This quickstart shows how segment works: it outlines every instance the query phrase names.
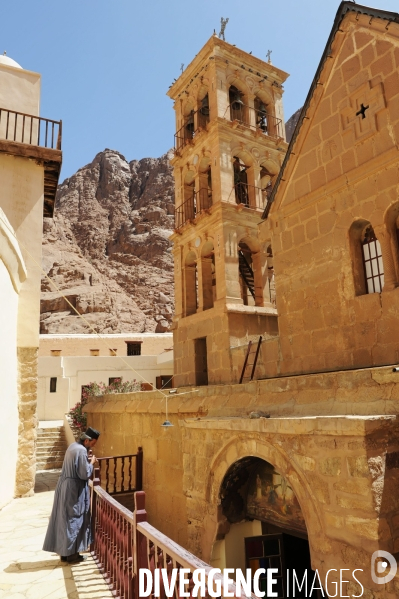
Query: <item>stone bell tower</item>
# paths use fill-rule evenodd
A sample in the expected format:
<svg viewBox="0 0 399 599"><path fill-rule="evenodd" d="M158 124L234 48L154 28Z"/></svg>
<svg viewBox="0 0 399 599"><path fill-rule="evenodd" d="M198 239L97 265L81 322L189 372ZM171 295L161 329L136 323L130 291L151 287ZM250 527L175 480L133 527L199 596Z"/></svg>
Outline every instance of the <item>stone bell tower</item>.
<svg viewBox="0 0 399 599"><path fill-rule="evenodd" d="M174 327L175 381L176 386L238 382L248 341L263 335L277 335L277 314L274 301L272 251L270 246L260 246L258 235L258 225L286 151L282 98L282 85L288 75L275 67L237 48L213 35L169 90L168 94L175 102L176 119L175 154L172 161L176 186L174 250L176 310Z"/></svg>

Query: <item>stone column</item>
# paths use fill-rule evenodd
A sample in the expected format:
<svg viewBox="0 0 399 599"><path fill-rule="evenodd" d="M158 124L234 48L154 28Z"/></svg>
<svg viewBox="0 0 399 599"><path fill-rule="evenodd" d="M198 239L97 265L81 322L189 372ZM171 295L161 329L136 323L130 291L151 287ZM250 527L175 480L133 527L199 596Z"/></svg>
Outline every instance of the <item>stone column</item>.
<svg viewBox="0 0 399 599"><path fill-rule="evenodd" d="M392 253L391 242L391 236L384 225L380 225L374 229L376 235L381 247L384 271L384 284L383 291L393 290L397 286L396 271Z"/></svg>

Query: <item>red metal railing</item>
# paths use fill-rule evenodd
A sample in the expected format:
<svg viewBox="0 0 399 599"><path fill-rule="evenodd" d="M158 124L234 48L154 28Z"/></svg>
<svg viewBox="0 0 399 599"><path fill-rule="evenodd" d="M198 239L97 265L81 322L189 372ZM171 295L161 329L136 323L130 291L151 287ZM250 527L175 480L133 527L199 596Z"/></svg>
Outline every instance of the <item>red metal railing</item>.
<svg viewBox="0 0 399 599"><path fill-rule="evenodd" d="M238 123L243 126L275 138L285 138L282 120L261 110L236 102L234 102L227 107L224 116L224 118Z"/></svg>
<svg viewBox="0 0 399 599"><path fill-rule="evenodd" d="M193 140L196 135L201 131L206 128L206 126L209 121L209 114L204 114L202 108L196 111L192 111L187 117L185 117L183 126L174 134L174 146L175 152L177 152L188 143Z"/></svg>
<svg viewBox="0 0 399 599"><path fill-rule="evenodd" d="M32 115L17 112L0 107L0 139L53 149L61 150L62 132L62 121L55 121Z"/></svg>
<svg viewBox="0 0 399 599"><path fill-rule="evenodd" d="M99 464L98 469L98 476L101 484L107 493L114 495L121 493L132 492L142 490L143 458L143 451L139 446L137 454L131 454L122 456L102 457L97 459Z"/></svg>
<svg viewBox="0 0 399 599"><path fill-rule="evenodd" d="M198 568L204 569L206 574L213 568L189 552L148 523L145 507L145 492L135 492L135 509L134 513L123 507L100 487L99 479L95 478L90 484L92 491L92 522L95 541L91 547L91 553L114 595L120 599L139 599L139 570L143 567L152 571L156 568L166 568L170 573L173 568L187 568L191 573L186 588L187 592L193 587L192 574ZM179 578L177 578L173 595L174 599L179 599ZM160 596L165 597L165 588L161 578L160 585ZM228 590L236 596L235 584L231 583ZM155 598L155 590L152 586L150 597ZM214 578L222 581L222 576L216 574Z"/></svg>
<svg viewBox="0 0 399 599"><path fill-rule="evenodd" d="M207 188L203 188L198 191L193 193L192 197L189 198L182 204L175 209L175 228L178 229L188 222L194 220L199 213L206 210L209 210L212 205L212 191Z"/></svg>

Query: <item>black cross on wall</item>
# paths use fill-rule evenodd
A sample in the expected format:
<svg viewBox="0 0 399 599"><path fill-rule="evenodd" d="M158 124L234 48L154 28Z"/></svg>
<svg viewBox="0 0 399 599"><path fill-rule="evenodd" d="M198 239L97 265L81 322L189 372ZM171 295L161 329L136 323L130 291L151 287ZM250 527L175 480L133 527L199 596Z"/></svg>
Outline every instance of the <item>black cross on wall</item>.
<svg viewBox="0 0 399 599"><path fill-rule="evenodd" d="M361 114L362 119L364 119L366 118L366 114L365 114L367 109L369 109L369 105L365 106L362 102L361 107L357 113L356 112L356 116L360 116Z"/></svg>

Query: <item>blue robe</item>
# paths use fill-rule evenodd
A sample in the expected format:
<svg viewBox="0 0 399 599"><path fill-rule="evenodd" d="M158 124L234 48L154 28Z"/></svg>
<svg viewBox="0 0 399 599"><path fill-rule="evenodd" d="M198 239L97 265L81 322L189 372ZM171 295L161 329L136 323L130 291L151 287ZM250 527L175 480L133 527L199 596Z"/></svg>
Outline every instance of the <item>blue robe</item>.
<svg viewBox="0 0 399 599"><path fill-rule="evenodd" d="M92 541L91 530L90 497L88 482L94 467L88 462L87 451L83 445L75 442L70 445L66 452L60 477L56 487L52 511L44 543L43 550L56 553L62 556L68 556L87 549Z"/></svg>

